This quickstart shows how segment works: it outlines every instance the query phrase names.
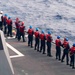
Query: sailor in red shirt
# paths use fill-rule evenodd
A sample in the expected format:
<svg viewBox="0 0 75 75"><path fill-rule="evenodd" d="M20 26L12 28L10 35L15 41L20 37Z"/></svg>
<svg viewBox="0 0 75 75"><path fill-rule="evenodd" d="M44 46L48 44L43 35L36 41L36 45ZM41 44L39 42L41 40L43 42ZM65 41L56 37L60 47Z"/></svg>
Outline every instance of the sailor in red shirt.
<svg viewBox="0 0 75 75"><path fill-rule="evenodd" d="M57 39L55 40L56 50L56 59L59 59L60 61L61 57L61 43L60 36L57 36Z"/></svg>
<svg viewBox="0 0 75 75"><path fill-rule="evenodd" d="M47 36L46 34L47 46L47 56L48 56L52 57L51 52L51 45L52 39L51 32L49 30Z"/></svg>
<svg viewBox="0 0 75 75"><path fill-rule="evenodd" d="M4 30L4 34L8 33L7 32L7 23L8 17L7 19L7 14L5 14L3 18Z"/></svg>
<svg viewBox="0 0 75 75"><path fill-rule="evenodd" d="M61 61L62 63L66 55L66 64L69 65L69 56L68 55L70 47L68 40L68 38L65 38L65 42L64 40L63 45L64 50L63 51L63 55Z"/></svg>
<svg viewBox="0 0 75 75"><path fill-rule="evenodd" d="M18 17L17 19L16 17L15 27L16 25L16 37L14 38L18 38L19 34L20 23L19 25L20 22Z"/></svg>
<svg viewBox="0 0 75 75"><path fill-rule="evenodd" d="M24 23L23 21L20 26L20 37L19 42L21 38L22 35L23 41L24 43L25 41L25 37L24 39L25 31L24 33L25 28Z"/></svg>
<svg viewBox="0 0 75 75"><path fill-rule="evenodd" d="M43 54L45 54L45 43L46 37L43 29L40 35L41 42L40 51L41 52L43 48Z"/></svg>
<svg viewBox="0 0 75 75"><path fill-rule="evenodd" d="M75 42L72 47L70 49L70 56L71 60L70 61L70 67L71 65L73 69L75 69L74 65L74 61L75 57L74 59L75 53Z"/></svg>
<svg viewBox="0 0 75 75"><path fill-rule="evenodd" d="M32 27L33 26L30 26L27 33L28 33L28 46L32 46L30 47L33 48L33 37L34 31Z"/></svg>
<svg viewBox="0 0 75 75"><path fill-rule="evenodd" d="M39 36L40 34L37 27L35 33L34 31L35 39L35 47L34 49L35 51L37 46L37 51L39 51Z"/></svg>
<svg viewBox="0 0 75 75"><path fill-rule="evenodd" d="M8 17L7 23L8 31L7 36L11 35L9 36L12 37L12 21L11 17Z"/></svg>

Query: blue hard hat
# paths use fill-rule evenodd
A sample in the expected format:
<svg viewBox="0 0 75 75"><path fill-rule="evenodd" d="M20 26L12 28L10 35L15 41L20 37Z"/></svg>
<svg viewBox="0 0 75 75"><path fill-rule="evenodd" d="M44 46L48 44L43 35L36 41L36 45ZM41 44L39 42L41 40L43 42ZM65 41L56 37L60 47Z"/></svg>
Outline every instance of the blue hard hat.
<svg viewBox="0 0 75 75"><path fill-rule="evenodd" d="M11 19L11 17L8 17L8 19Z"/></svg>
<svg viewBox="0 0 75 75"><path fill-rule="evenodd" d="M48 30L48 34L51 34L50 30L49 32Z"/></svg>
<svg viewBox="0 0 75 75"><path fill-rule="evenodd" d="M40 31L43 33L44 33L44 30Z"/></svg>
<svg viewBox="0 0 75 75"><path fill-rule="evenodd" d="M32 29L32 26L28 27L31 29Z"/></svg>
<svg viewBox="0 0 75 75"><path fill-rule="evenodd" d="M64 39L67 41L68 41L68 38Z"/></svg>
<svg viewBox="0 0 75 75"><path fill-rule="evenodd" d="M7 14L4 14L4 16L7 16Z"/></svg>
<svg viewBox="0 0 75 75"><path fill-rule="evenodd" d="M38 31L38 28L36 28L36 31Z"/></svg>
<svg viewBox="0 0 75 75"><path fill-rule="evenodd" d="M60 39L60 36L57 36L57 39Z"/></svg>
<svg viewBox="0 0 75 75"><path fill-rule="evenodd" d="M74 48L75 47L75 43L73 43Z"/></svg>

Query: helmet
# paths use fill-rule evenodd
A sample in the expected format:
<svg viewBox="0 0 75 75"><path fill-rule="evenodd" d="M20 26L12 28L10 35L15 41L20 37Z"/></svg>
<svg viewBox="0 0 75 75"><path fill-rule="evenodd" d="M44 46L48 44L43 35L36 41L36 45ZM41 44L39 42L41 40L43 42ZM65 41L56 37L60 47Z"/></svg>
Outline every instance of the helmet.
<svg viewBox="0 0 75 75"><path fill-rule="evenodd" d="M24 22L22 22L22 25L24 25Z"/></svg>
<svg viewBox="0 0 75 75"><path fill-rule="evenodd" d="M48 34L51 34L50 30L49 32L48 30Z"/></svg>
<svg viewBox="0 0 75 75"><path fill-rule="evenodd" d="M68 41L68 38L64 39L67 41Z"/></svg>
<svg viewBox="0 0 75 75"><path fill-rule="evenodd" d="M75 43L73 43L74 48L75 47Z"/></svg>
<svg viewBox="0 0 75 75"><path fill-rule="evenodd" d="M32 26L28 27L31 29L32 29Z"/></svg>
<svg viewBox="0 0 75 75"><path fill-rule="evenodd" d="M36 28L36 31L38 31L38 28Z"/></svg>
<svg viewBox="0 0 75 75"><path fill-rule="evenodd" d="M44 30L40 31L44 34Z"/></svg>
<svg viewBox="0 0 75 75"><path fill-rule="evenodd" d="M16 18L16 21L20 19L18 18Z"/></svg>
<svg viewBox="0 0 75 75"><path fill-rule="evenodd" d="M8 19L11 19L11 17L8 17Z"/></svg>
<svg viewBox="0 0 75 75"><path fill-rule="evenodd" d="M57 39L60 39L60 36L57 36Z"/></svg>
<svg viewBox="0 0 75 75"><path fill-rule="evenodd" d="M3 11L0 11L1 14L3 14Z"/></svg>
<svg viewBox="0 0 75 75"><path fill-rule="evenodd" d="M7 16L7 14L4 15Z"/></svg>

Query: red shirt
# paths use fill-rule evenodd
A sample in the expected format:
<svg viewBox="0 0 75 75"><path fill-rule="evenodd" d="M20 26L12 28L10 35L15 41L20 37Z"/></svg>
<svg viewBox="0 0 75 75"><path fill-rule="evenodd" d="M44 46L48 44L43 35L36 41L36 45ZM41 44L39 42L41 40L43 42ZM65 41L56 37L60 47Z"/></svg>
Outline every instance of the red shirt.
<svg viewBox="0 0 75 75"><path fill-rule="evenodd" d="M65 47L66 48L69 44L69 42L65 41L64 40L63 47Z"/></svg>
<svg viewBox="0 0 75 75"><path fill-rule="evenodd" d="M22 26L21 24L20 28L20 32L23 33L24 33L25 26Z"/></svg>
<svg viewBox="0 0 75 75"><path fill-rule="evenodd" d="M75 47L71 47L70 50L70 54L71 54L75 53Z"/></svg>
<svg viewBox="0 0 75 75"><path fill-rule="evenodd" d="M34 34L34 30L32 29L28 29L28 33L29 35L33 35Z"/></svg>
<svg viewBox="0 0 75 75"><path fill-rule="evenodd" d="M34 33L35 37L35 38L39 38L39 34L40 35L38 31L37 31Z"/></svg>
<svg viewBox="0 0 75 75"><path fill-rule="evenodd" d="M13 20L9 19L7 20L7 24L12 26L12 21Z"/></svg>
<svg viewBox="0 0 75 75"><path fill-rule="evenodd" d="M45 34L40 34L40 38L41 40L45 40L46 38L45 39Z"/></svg>
<svg viewBox="0 0 75 75"><path fill-rule="evenodd" d="M57 39L55 40L56 46L60 47L61 46L61 42L60 39Z"/></svg>
<svg viewBox="0 0 75 75"><path fill-rule="evenodd" d="M7 23L7 19L8 20L6 16L3 17L3 22L6 23Z"/></svg>
<svg viewBox="0 0 75 75"><path fill-rule="evenodd" d="M20 27L19 22L16 21L15 24L16 28L19 28Z"/></svg>
<svg viewBox="0 0 75 75"><path fill-rule="evenodd" d="M49 34L46 35L46 39L48 42L52 42L52 36Z"/></svg>

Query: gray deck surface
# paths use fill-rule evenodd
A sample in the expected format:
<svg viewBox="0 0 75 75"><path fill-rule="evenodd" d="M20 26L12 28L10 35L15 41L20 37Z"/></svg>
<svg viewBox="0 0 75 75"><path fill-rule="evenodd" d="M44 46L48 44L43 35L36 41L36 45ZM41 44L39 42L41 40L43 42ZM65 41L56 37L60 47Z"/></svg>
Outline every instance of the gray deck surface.
<svg viewBox="0 0 75 75"><path fill-rule="evenodd" d="M68 65L66 65L66 62L62 63L59 61L55 59L55 47L56 46L52 45L52 53L53 57L48 57L45 53L43 56L43 54L38 52L33 49L35 48L31 48L27 46L27 42L21 42L23 41L18 42L17 39L6 39L7 42L23 54L26 56L14 58L10 59L12 60L13 68L14 66L15 75L75 75L75 69L73 69ZM10 56L11 55L15 55L15 51L14 53L13 51L9 49Z"/></svg>

